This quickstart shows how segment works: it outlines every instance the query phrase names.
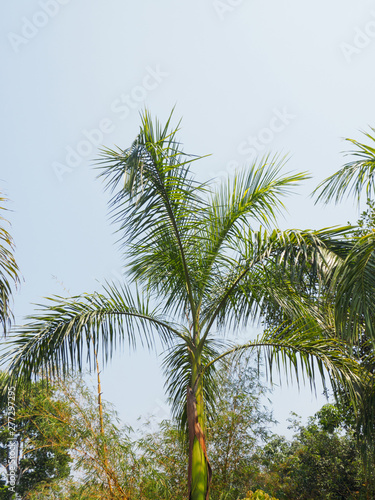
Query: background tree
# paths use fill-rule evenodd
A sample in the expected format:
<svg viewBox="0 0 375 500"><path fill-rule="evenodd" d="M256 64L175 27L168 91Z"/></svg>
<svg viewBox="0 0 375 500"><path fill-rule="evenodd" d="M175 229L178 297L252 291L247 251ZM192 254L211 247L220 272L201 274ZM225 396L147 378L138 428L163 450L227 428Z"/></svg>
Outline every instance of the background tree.
<svg viewBox="0 0 375 500"><path fill-rule="evenodd" d="M52 498L97 498L103 500L117 500L127 498L133 482L136 447L130 440L128 429L119 429L116 413L102 401L102 414L99 413L96 389L92 390L78 375L64 380L57 380L28 385L23 392L20 388L17 394L17 404L15 438L19 444L18 475L16 490L23 498L44 498L52 495ZM6 467L9 432L7 425L7 415L4 409L0 449ZM75 479L70 475L71 469L75 471Z"/></svg>
<svg viewBox="0 0 375 500"><path fill-rule="evenodd" d="M167 419L156 426L154 421L144 422L136 434L128 428L118 428L116 412L103 401L104 439L109 460L105 460L98 438L101 434L95 391L91 389L79 378L75 377L65 381L57 381L54 402L39 412L39 416L47 421L56 417L64 428L54 427L57 433L50 432L44 446L69 446L69 453L74 459L73 467L76 479L72 477L37 484L28 492L27 499L48 498L60 499L89 498L107 499L127 498L135 500L152 500L156 498L183 500L187 496L186 467L188 454L186 441L182 437L177 423ZM254 485L252 458L257 445L261 442L259 436L267 437L267 427L273 420L265 405L268 401L266 388L259 381L256 361L244 355L239 364L237 359L223 361L224 365L218 376L221 396L214 417L210 422L208 430L212 462L217 470L210 493L213 499L236 499L243 495ZM110 471L113 488L109 492L107 476ZM59 408L62 402L68 406L62 412Z"/></svg>
<svg viewBox="0 0 375 500"><path fill-rule="evenodd" d="M273 421L272 416L266 405L270 403L267 388L260 381L257 360L246 354L240 360L236 357L225 357L216 375L219 398L215 406L215 411L207 425L208 452L214 473L211 489L211 499L216 500L222 499L235 500L244 495L254 485L253 480L254 471L253 456L257 446L268 437L268 428ZM147 433L137 442L142 458L139 463L148 481L150 494L144 498L186 499L186 488L185 473L187 458L187 446L180 433L178 423L173 421L163 421L158 432ZM152 491L158 483L160 489ZM141 474L139 470L136 475Z"/></svg>
<svg viewBox="0 0 375 500"><path fill-rule="evenodd" d="M284 437L275 436L259 451L260 471L258 478L258 485L282 500L309 500L316 499L345 500L374 498L375 489L374 476L370 482L366 478L360 452L353 431L347 427L345 417L336 405L325 405L311 418L306 426L302 426L298 419L294 419L292 426L296 433L292 441L287 441Z"/></svg>
<svg viewBox="0 0 375 500"><path fill-rule="evenodd" d="M0 458L5 478L1 480L0 498L9 499L15 497L7 484L8 467L10 461L9 454L11 449L15 450L17 467L16 476L16 492L24 499L28 491L41 483L50 483L57 478L63 478L69 476L71 458L69 454L66 439L63 445L57 442L56 437L64 431L65 436L71 436L72 429L66 429L56 416L55 412L50 410L66 411L66 406L60 401L53 401L55 391L53 386L40 382L24 387L18 387L16 407L17 410L10 428L8 424L8 406L3 406L0 412ZM15 447L10 449L10 443L14 443Z"/></svg>
<svg viewBox="0 0 375 500"><path fill-rule="evenodd" d="M267 440L270 434L269 427L274 422L271 411L267 408L271 402L268 398L269 390L260 380L259 371L261 367L257 365L257 360L247 354L240 358L224 358L218 377L219 399L216 404L214 417L208 424L207 433L212 467L215 472L212 483L211 494L213 500L224 498L228 500L236 500L242 496L254 486L254 470L253 456L257 447Z"/></svg>
<svg viewBox="0 0 375 500"><path fill-rule="evenodd" d="M280 500L291 499L368 499L374 495L375 482L366 480L359 450L346 413L340 408L329 405L324 407L303 427L296 419L293 424L296 433L291 443L281 436L270 436L267 427L272 421L271 414L265 407L267 391L259 381L258 368L245 356L238 365L238 359L224 358L225 364L217 375L219 379L220 395L214 418L208 424L210 455L216 471L211 490L212 500L228 500L246 497L257 499L276 498ZM40 446L46 449L68 449L73 461L75 476L54 478L34 483L23 496L29 500L87 500L91 499L104 500L116 499L151 500L157 498L181 500L187 497L186 477L187 442L182 440L177 422L163 421L157 429L146 424L136 436L129 428L118 428L116 413L103 401L103 416L104 434L102 434L97 402L96 389L90 389L80 378L74 377L65 382L59 381L55 384L52 400L45 391L42 406L31 405L24 415L32 424L36 417L41 431ZM108 474L113 485L112 490L108 489ZM106 442L107 454L103 453L103 442ZM263 435L266 441L260 442Z"/></svg>

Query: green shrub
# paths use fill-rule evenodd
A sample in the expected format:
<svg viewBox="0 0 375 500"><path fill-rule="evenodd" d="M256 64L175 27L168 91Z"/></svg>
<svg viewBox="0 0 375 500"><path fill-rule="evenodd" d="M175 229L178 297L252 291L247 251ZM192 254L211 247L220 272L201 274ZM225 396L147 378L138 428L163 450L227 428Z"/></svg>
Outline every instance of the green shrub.
<svg viewBox="0 0 375 500"><path fill-rule="evenodd" d="M246 498L242 500L279 500L274 497L272 497L263 491L258 489L254 492L250 491L248 492Z"/></svg>

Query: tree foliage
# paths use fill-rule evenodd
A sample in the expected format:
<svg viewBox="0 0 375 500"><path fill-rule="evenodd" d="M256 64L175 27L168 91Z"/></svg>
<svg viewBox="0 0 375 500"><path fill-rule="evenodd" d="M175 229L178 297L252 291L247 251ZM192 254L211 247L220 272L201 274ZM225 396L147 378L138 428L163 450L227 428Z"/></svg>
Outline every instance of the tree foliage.
<svg viewBox="0 0 375 500"><path fill-rule="evenodd" d="M57 381L58 393L55 403L68 405L64 412L57 412L57 408L51 408L53 414L57 415L65 430L62 434L57 432L52 442L69 445L69 452L74 459L73 466L75 473L81 480L74 480L72 476L66 480L40 484L29 492L29 500L56 498L60 499L75 498L121 499L125 497L134 500L153 500L158 497L167 500L184 500L187 494L186 475L188 448L186 440L175 420L165 420L157 424L153 420L145 421L135 434L130 428L118 428L116 413L104 403L104 435L100 433L98 408L95 394L82 380L75 378L67 382ZM268 403L266 387L259 382L258 369L248 355L240 359L224 360L223 370L217 375L220 397L215 415L210 421L208 432L210 437L210 452L216 471L210 496L215 500L223 498L236 500L248 490L253 471L251 463L256 447L268 434L268 427L272 420L271 414L266 407ZM103 449L105 443L109 460L106 462ZM108 487L108 478L112 484L112 492ZM75 430L69 434L69 429ZM43 416L48 419L47 413Z"/></svg>
<svg viewBox="0 0 375 500"><path fill-rule="evenodd" d="M12 318L12 313L10 309L10 303L14 287L20 282L19 269L14 257L14 243L12 237L6 228L9 223L3 215L6 210L5 205L7 199L0 194L0 326L2 326L5 332Z"/></svg>
<svg viewBox="0 0 375 500"><path fill-rule="evenodd" d="M260 467L258 479L258 485L282 500L313 500L323 498L331 500L349 500L373 498L375 493L374 474L369 478L366 474L359 448L352 429L347 427L340 408L333 405L325 405L311 418L306 426L301 425L298 419L294 419L292 426L295 431L293 441L287 441L284 437L274 436L258 453Z"/></svg>
<svg viewBox="0 0 375 500"><path fill-rule="evenodd" d="M38 382L24 387L18 387L15 403L15 413L11 410L14 406L3 406L0 415L0 459L4 474L1 483L2 487L0 498L9 499L13 498L13 490L9 485L9 465L14 456L16 468L16 482L15 489L23 498L28 491L40 484L49 484L58 478L63 478L68 476L70 472L71 457L68 451L71 437L73 430L66 428L58 418L58 414L67 411L66 405L61 401L54 401L55 388L42 382ZM64 442L58 441L57 436L65 434Z"/></svg>
<svg viewBox="0 0 375 500"><path fill-rule="evenodd" d="M338 384L355 399L359 382L359 366L351 356L347 341L336 336L335 331L310 296L318 298L321 282L351 251L351 243L343 239L349 228L280 231L274 228L277 214L284 209L283 198L307 176L303 173L283 173L285 158L268 156L256 161L215 190L212 185L197 183L192 172L192 164L200 158L185 153L177 138L178 128L171 127L171 116L163 127L145 111L139 133L129 148L103 151L100 173L112 195L110 206L126 258L128 283L121 286L108 283L103 292L66 299L55 296L22 326L6 346L3 361L8 363L13 380L27 380L36 374L51 375L67 374L72 367L81 369L86 353L93 364L98 350L102 350L104 360L110 358L119 342L152 346L158 338L166 350L164 365L173 414L187 434L189 442L188 488L191 500L208 500L212 473L207 450L206 433L209 414L213 409L219 389L214 373L218 362L232 353L248 350L264 353L269 371L274 367L296 377L306 376L313 384L317 374L324 379L328 376L334 386ZM257 323L271 305L282 320L281 324L269 328L255 339L250 338L240 346L229 345L224 334L253 322Z"/></svg>

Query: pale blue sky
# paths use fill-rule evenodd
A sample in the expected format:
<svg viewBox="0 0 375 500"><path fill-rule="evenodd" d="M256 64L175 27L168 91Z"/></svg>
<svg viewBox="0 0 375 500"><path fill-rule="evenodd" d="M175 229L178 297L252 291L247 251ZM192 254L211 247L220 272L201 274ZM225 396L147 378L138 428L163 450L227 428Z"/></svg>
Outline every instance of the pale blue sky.
<svg viewBox="0 0 375 500"><path fill-rule="evenodd" d="M355 221L359 211L351 202L341 206L315 207L308 196L317 183L344 164L341 151L349 149L341 137L361 138L359 131L375 125L374 81L375 77L375 5L373 1L332 0L328 2L237 0L148 1L126 2L118 0L20 0L2 5L0 21L2 120L2 164L0 172L1 189L10 199L12 230L17 246L17 258L25 280L16 296L15 307L18 321L33 311L32 302L40 302L43 296L94 291L106 279L114 279L121 274L121 257L107 215L107 196L92 167L98 145L128 147L139 129L139 110L146 106L163 121L176 103L176 117L183 117L181 137L187 152L213 155L193 167L201 179L229 174L236 165L246 165L254 151L260 155L268 151L290 153L289 170L309 170L314 178L299 189L299 195L288 199L289 215L279 223L283 227L304 227L315 228ZM103 375L104 395L116 405L124 421L134 423L137 416L154 410L163 398L162 380L155 357L139 354L118 356ZM320 406L307 388L299 393L285 389L275 394L275 415L281 422L280 431L285 429L285 419L291 409L306 416ZM128 408L129 397L136 400L135 408Z"/></svg>

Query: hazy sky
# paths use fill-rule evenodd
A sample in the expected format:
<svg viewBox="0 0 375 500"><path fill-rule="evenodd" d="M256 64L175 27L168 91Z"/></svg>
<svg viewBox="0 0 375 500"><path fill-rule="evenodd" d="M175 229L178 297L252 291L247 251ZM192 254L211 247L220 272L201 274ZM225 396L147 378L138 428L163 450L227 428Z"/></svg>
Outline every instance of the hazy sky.
<svg viewBox="0 0 375 500"><path fill-rule="evenodd" d="M316 228L345 223L358 219L358 208L351 202L338 206L315 206L309 195L318 182L338 169L345 160L341 152L350 149L343 137L362 139L359 131L375 125L375 2L360 0L303 1L299 0L207 0L177 1L20 0L2 4L0 20L1 38L2 154L0 188L10 199L12 230L17 247L17 259L25 280L15 298L15 309L18 321L34 310L32 305L53 294L68 295L100 289L99 282L121 278L121 255L108 220L107 197L92 167L100 145L128 147L139 130L139 111L146 106L163 121L176 104L176 118L183 117L180 137L188 153L213 155L193 166L199 179L230 175L237 166L244 166L268 151L291 154L287 170L310 172L312 176L287 203L289 214L280 223L281 227ZM163 417L163 378L155 355L119 355L104 372L104 396L116 405L123 420L133 423L138 415L154 411ZM275 393L275 415L281 423L280 430L285 431L285 420L291 410L306 416L314 412L324 400L316 401L306 387L300 392L284 389Z"/></svg>

